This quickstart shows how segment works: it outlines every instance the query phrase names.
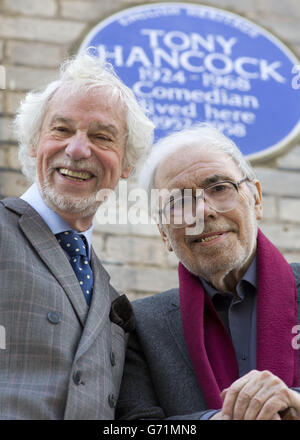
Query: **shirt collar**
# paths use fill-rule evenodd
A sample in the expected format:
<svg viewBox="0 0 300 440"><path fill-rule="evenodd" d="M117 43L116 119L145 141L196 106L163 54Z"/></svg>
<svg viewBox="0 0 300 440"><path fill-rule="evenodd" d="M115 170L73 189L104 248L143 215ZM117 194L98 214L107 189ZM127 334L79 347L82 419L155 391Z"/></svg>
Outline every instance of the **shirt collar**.
<svg viewBox="0 0 300 440"><path fill-rule="evenodd" d="M236 289L238 294L242 299L244 297L246 293L245 284L249 283L255 290L256 293L257 287L257 267L256 260L257 262L256 255L255 255L249 267L242 278L237 285ZM221 292L219 291L204 279L199 276L199 278L202 284L205 291L210 297L212 299L216 293L228 293L226 292ZM248 283L243 283L246 282Z"/></svg>
<svg viewBox="0 0 300 440"><path fill-rule="evenodd" d="M75 230L71 228L69 224L64 220L54 211L47 206L42 197L39 191L36 183L34 183L20 198L28 203L32 208L36 210L41 217L48 226L54 235L63 232L67 230L72 230L75 232L85 236L88 244L88 254L90 258L90 248L91 244L92 236L93 225L85 231L81 232Z"/></svg>

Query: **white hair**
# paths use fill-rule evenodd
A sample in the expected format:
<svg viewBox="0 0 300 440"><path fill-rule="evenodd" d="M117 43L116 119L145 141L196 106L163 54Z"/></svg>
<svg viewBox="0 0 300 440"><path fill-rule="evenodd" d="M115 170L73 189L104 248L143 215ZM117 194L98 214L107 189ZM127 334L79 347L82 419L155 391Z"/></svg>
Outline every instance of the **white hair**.
<svg viewBox="0 0 300 440"><path fill-rule="evenodd" d="M73 92L95 88L103 88L111 93L112 98L119 98L126 108L127 112L127 140L123 166L137 166L138 162L143 160L152 145L154 125L143 112L133 93L117 76L110 64L101 62L97 57L92 55L87 51L67 60L61 65L59 79L50 83L44 89L29 92L21 103L15 119L15 130L19 145L19 159L21 163L23 172L30 181L34 181L36 174L36 159L30 156L31 149L37 147L41 128L50 102L56 92L63 87L68 87L68 92Z"/></svg>
<svg viewBox="0 0 300 440"><path fill-rule="evenodd" d="M144 164L140 172L139 179L140 186L146 190L150 199L151 190L154 189L154 181L156 171L161 162L171 154L183 147L190 146L194 149L196 143L208 149L212 149L223 152L230 156L240 169L244 177L248 177L250 185L253 190L251 182L256 178L254 171L239 149L233 141L227 137L212 125L207 123L198 123L188 129L183 130L179 132L175 132L161 139L153 146L152 150Z"/></svg>

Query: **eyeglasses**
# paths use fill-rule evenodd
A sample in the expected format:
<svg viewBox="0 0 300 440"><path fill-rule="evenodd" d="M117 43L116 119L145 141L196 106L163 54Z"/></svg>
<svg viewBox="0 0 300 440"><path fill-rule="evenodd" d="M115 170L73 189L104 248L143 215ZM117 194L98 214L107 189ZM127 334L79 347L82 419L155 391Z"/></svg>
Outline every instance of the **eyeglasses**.
<svg viewBox="0 0 300 440"><path fill-rule="evenodd" d="M237 182L227 181L222 181L208 186L202 189L196 189L196 194L192 194L192 190L188 189L183 190L177 190L173 191L168 201L160 211L161 223L169 224L173 228L182 228L193 224L199 215L200 209L204 210L204 203L217 212L227 212L234 209L238 201L238 197L239 185L246 181L250 180L247 177ZM203 202L199 205L199 200Z"/></svg>

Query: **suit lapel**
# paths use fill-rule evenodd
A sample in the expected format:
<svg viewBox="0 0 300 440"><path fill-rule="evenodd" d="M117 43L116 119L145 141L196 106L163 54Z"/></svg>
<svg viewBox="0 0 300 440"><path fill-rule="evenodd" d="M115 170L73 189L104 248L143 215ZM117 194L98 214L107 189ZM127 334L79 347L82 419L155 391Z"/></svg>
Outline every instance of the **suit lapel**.
<svg viewBox="0 0 300 440"><path fill-rule="evenodd" d="M166 323L169 331L171 335L174 340L174 342L190 369L194 371L190 358L186 344L183 331L179 302L178 293L170 305L170 306L165 315Z"/></svg>
<svg viewBox="0 0 300 440"><path fill-rule="evenodd" d="M87 306L76 276L64 252L51 231L47 225L35 210L27 203L20 199L5 199L1 202L7 207L20 215L19 221L19 225L22 231L37 253L52 274L65 291L80 320L82 325L84 326L87 310Z"/></svg>
<svg viewBox="0 0 300 440"><path fill-rule="evenodd" d="M184 336L181 315L180 307L179 302L179 294L178 290L177 290L169 307L165 314L166 324L169 331L174 341L174 346L177 346L178 350L181 354L185 362L192 373L195 377L195 381L197 384L197 380L194 368L192 364L186 343ZM202 391L199 386L198 392L202 399L205 406L205 401L204 396Z"/></svg>
<svg viewBox="0 0 300 440"><path fill-rule="evenodd" d="M89 312L87 318L75 360L85 352L93 342L107 321L110 311L111 303L114 298L110 298L109 279L110 279L108 274L101 264L93 249L91 249L91 266L92 268L94 281L93 294Z"/></svg>
<svg viewBox="0 0 300 440"><path fill-rule="evenodd" d="M30 212L22 215L19 221L20 227L27 238L53 275L64 289L74 308L80 320L83 327L83 331L75 358L76 359L84 353L96 338L105 323L110 311L111 301L115 298L110 298L109 285L109 276L99 261L93 249L91 249L91 263L94 280L94 285L92 301L89 310L76 276L64 252L51 231L35 210L29 207Z"/></svg>

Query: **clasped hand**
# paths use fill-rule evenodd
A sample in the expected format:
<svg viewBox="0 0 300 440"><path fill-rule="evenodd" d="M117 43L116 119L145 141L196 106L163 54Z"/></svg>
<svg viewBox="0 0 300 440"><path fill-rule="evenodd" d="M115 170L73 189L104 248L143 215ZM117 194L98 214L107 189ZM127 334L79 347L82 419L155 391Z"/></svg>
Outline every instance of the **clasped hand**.
<svg viewBox="0 0 300 440"><path fill-rule="evenodd" d="M231 386L223 390L221 394L223 401L222 410L214 415L210 420L300 420L300 394L295 391L288 388L282 380L268 371L261 371L253 370L248 373L234 382Z"/></svg>

